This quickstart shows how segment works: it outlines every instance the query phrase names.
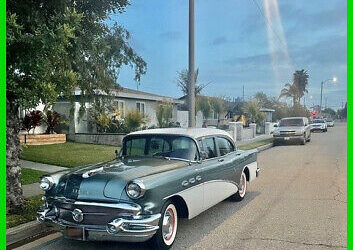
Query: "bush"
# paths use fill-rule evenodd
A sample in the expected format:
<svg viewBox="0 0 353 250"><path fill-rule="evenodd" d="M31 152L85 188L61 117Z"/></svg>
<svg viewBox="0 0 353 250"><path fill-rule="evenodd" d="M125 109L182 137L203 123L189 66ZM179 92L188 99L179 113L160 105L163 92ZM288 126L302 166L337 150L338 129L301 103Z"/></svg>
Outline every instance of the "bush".
<svg viewBox="0 0 353 250"><path fill-rule="evenodd" d="M35 130L36 127L41 125L43 119L42 112L38 110L32 110L34 111L27 112L25 116L22 121L22 127L29 133L32 128L34 134Z"/></svg>
<svg viewBox="0 0 353 250"><path fill-rule="evenodd" d="M142 125L146 123L145 118L140 112L136 110L137 111L132 111L127 114L125 118L125 121L128 132L130 132L138 130Z"/></svg>
<svg viewBox="0 0 353 250"><path fill-rule="evenodd" d="M157 106L156 113L157 120L158 122L158 126L161 128L169 127L170 125L170 119L172 118L173 108L172 104L167 102L163 102Z"/></svg>
<svg viewBox="0 0 353 250"><path fill-rule="evenodd" d="M45 115L44 117L44 121L46 124L47 125L46 134L53 134L54 132L54 127L58 124L59 124L61 119L61 115L58 113L54 111L48 110Z"/></svg>

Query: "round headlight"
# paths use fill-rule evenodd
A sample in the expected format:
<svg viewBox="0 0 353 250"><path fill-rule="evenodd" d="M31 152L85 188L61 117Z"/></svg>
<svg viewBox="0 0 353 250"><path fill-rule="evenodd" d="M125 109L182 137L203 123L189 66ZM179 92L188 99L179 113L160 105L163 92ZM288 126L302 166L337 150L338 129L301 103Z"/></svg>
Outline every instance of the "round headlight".
<svg viewBox="0 0 353 250"><path fill-rule="evenodd" d="M47 177L43 177L40 181L40 188L45 191L47 191L51 189L54 184L54 181L52 177L48 176Z"/></svg>
<svg viewBox="0 0 353 250"><path fill-rule="evenodd" d="M129 198L134 199L135 199L139 198L143 196L145 192L145 187L142 181L138 180L134 180L128 184L126 188L126 192Z"/></svg>

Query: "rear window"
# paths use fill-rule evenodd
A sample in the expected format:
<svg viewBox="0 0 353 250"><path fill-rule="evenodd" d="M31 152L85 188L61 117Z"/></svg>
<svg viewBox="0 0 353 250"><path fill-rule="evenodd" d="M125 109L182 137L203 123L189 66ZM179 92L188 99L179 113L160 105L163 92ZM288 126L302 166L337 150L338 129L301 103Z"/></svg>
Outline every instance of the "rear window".
<svg viewBox="0 0 353 250"><path fill-rule="evenodd" d="M304 124L303 119L299 118L294 118L296 119L284 119L280 121L279 125L280 127L295 126L304 126Z"/></svg>

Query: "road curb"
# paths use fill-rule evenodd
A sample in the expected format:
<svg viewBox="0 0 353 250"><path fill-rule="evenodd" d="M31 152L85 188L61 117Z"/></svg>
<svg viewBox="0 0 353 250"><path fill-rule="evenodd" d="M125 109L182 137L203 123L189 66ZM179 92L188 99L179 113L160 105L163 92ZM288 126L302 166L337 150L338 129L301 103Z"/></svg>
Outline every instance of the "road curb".
<svg viewBox="0 0 353 250"><path fill-rule="evenodd" d="M269 143L271 144L262 145L264 146L257 147L258 152L261 152L273 147L274 146L273 143Z"/></svg>
<svg viewBox="0 0 353 250"><path fill-rule="evenodd" d="M45 235L47 235L53 232L54 232L53 228L46 225L47 224L36 222L38 221L30 221L32 222L25 223L20 225L6 230L6 248L8 249L12 249L20 246L26 243L34 238L39 238Z"/></svg>

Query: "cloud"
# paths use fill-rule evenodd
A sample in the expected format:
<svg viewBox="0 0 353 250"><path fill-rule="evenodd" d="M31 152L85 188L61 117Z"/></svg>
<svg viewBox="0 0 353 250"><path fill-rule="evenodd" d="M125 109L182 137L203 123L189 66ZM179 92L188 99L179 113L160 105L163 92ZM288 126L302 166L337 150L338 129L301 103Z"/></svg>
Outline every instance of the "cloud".
<svg viewBox="0 0 353 250"><path fill-rule="evenodd" d="M170 31L168 32L164 32L160 34L160 37L163 39L171 41L180 40L182 37L182 33L180 32L174 31Z"/></svg>

